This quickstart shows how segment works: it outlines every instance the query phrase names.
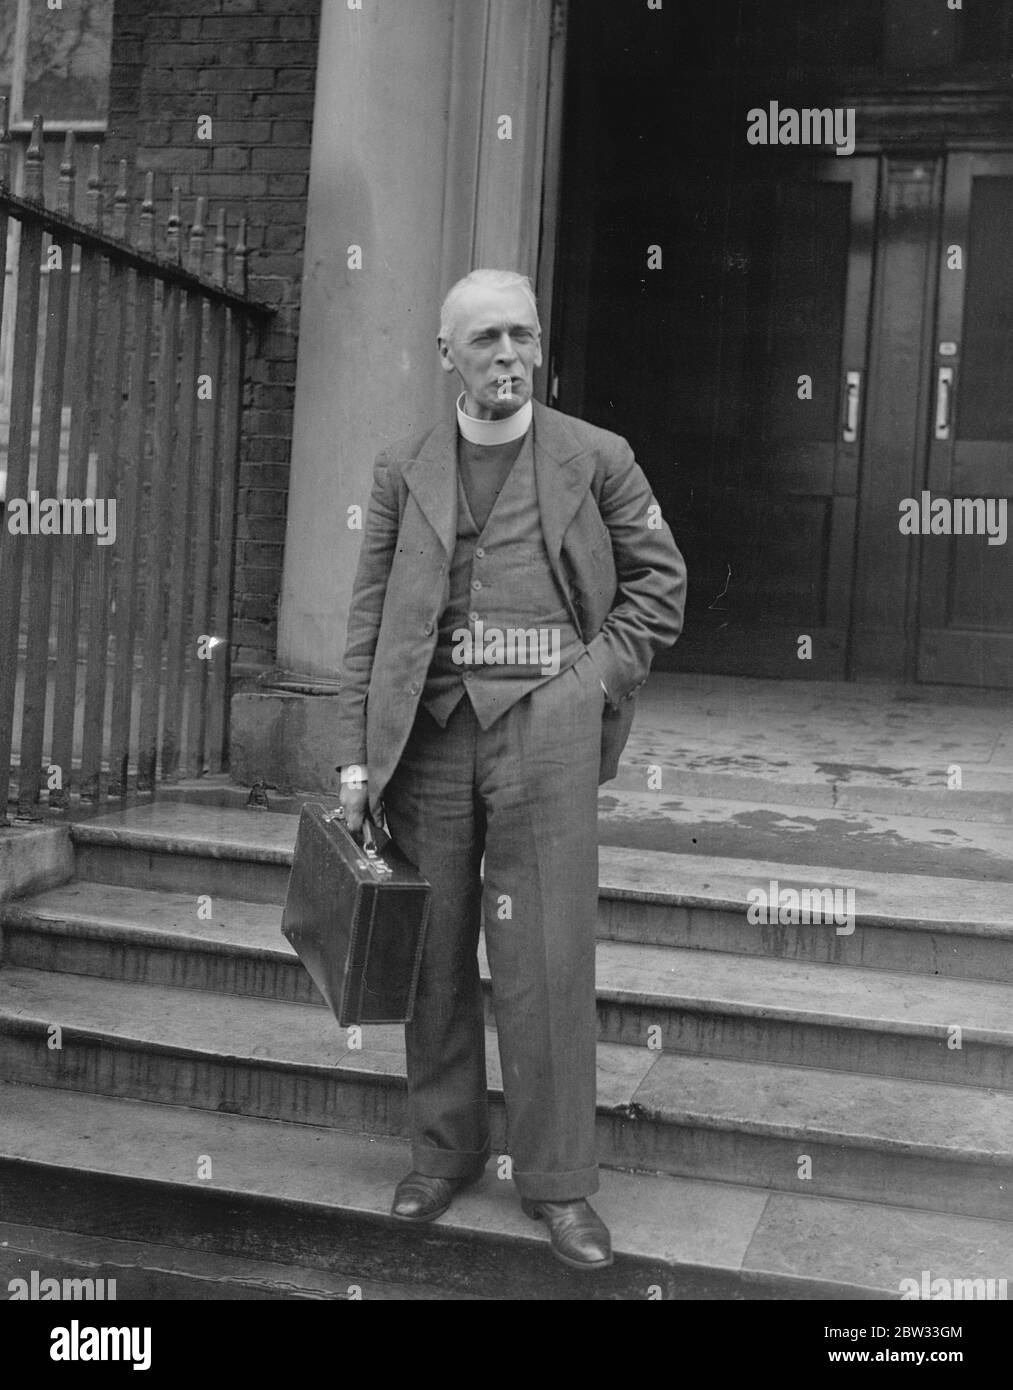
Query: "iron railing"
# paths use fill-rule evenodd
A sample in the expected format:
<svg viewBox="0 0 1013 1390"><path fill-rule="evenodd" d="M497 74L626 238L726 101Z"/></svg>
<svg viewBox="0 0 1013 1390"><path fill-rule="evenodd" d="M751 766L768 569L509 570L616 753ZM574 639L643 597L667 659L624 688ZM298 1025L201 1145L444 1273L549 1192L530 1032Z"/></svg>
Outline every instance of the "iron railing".
<svg viewBox="0 0 1013 1390"><path fill-rule="evenodd" d="M0 528L0 767L15 776L18 815L33 815L41 805L66 806L74 794L94 801L225 768L237 470L248 326L272 311L248 298L245 219L230 255L224 210L218 213L209 249L204 198L197 198L184 258L178 188L157 251L152 175L148 173L133 239L124 160L107 221L95 146L80 220L77 211L74 137L67 134L54 209L44 205L42 189L42 119L37 117L25 156L22 194L8 186L9 146L5 103L0 108L0 319L13 340L3 524ZM15 226L13 276L7 276L8 230ZM7 278L16 286L4 305Z"/></svg>

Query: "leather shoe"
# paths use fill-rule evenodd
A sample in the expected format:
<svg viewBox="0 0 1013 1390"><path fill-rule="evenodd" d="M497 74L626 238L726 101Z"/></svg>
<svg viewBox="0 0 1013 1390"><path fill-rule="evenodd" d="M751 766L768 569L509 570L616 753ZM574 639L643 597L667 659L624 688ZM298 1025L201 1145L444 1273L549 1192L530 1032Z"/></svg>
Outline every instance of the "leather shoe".
<svg viewBox="0 0 1013 1390"><path fill-rule="evenodd" d="M391 1209L391 1215L402 1220L424 1222L435 1220L448 1209L454 1196L463 1188L477 1180L477 1175L460 1178L433 1177L412 1171L397 1184Z"/></svg>
<svg viewBox="0 0 1013 1390"><path fill-rule="evenodd" d="M557 1258L569 1267L580 1270L604 1268L612 1264L613 1258L609 1230L584 1198L567 1201L535 1201L522 1198L522 1210L533 1219L544 1219L548 1225L552 1251Z"/></svg>

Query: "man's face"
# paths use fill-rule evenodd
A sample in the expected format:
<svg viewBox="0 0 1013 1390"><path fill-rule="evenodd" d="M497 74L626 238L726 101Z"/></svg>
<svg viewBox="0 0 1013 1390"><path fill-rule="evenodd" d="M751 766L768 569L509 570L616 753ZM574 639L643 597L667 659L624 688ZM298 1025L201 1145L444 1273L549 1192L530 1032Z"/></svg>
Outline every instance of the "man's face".
<svg viewBox="0 0 1013 1390"><path fill-rule="evenodd" d="M442 367L448 372L456 370L465 386L467 412L478 419L505 418L519 410L532 395L534 369L543 362L535 312L525 293L519 288L493 288L474 286L469 289L459 308L451 339L438 339Z"/></svg>

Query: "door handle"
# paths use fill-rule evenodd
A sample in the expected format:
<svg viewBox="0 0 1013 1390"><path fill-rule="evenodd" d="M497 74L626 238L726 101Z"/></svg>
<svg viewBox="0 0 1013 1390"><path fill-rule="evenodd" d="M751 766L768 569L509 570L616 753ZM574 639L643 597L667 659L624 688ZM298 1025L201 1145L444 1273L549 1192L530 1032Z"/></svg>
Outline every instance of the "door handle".
<svg viewBox="0 0 1013 1390"><path fill-rule="evenodd" d="M935 419L935 439L946 440L950 439L952 398L953 394L954 368L947 366L938 367Z"/></svg>
<svg viewBox="0 0 1013 1390"><path fill-rule="evenodd" d="M847 371L846 376L842 437L844 442L853 444L857 440L859 419L861 384L862 373L858 371Z"/></svg>

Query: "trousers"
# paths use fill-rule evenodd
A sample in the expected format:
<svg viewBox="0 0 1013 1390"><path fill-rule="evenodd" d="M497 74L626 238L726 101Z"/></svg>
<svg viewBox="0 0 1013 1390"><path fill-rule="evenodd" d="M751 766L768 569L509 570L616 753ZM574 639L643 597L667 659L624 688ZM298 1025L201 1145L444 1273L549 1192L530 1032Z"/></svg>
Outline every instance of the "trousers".
<svg viewBox="0 0 1013 1390"><path fill-rule="evenodd" d="M428 1176L465 1177L482 1170L490 1151L484 1003L477 956L479 933L484 926L507 1120L507 1146L519 1195L535 1200L567 1200L589 1195L599 1186L595 1142L596 1066L595 936L598 888L597 789L604 698L592 658L585 651L576 663L521 698L483 731L465 694L443 728L420 706L407 745L383 797L388 826L396 841L432 885L431 909L412 1022L405 1027L413 1168Z"/></svg>

